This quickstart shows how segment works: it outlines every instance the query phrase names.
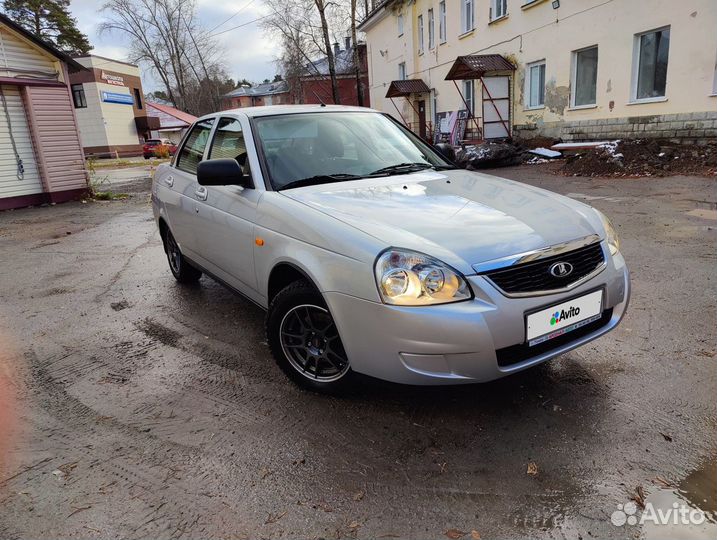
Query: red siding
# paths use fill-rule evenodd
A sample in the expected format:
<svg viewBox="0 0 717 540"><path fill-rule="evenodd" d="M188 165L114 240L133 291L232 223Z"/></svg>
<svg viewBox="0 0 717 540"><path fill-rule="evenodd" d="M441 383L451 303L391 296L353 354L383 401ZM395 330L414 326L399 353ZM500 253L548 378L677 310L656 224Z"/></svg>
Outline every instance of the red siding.
<svg viewBox="0 0 717 540"><path fill-rule="evenodd" d="M87 188L84 157L68 88L64 87L27 87L28 111L35 141L37 154L45 184L50 192Z"/></svg>

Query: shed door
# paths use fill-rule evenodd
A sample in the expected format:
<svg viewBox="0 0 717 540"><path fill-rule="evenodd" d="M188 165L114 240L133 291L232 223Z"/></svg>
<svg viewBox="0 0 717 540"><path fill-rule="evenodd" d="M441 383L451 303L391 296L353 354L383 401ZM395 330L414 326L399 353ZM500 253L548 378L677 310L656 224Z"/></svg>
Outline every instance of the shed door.
<svg viewBox="0 0 717 540"><path fill-rule="evenodd" d="M510 114L510 78L507 76L483 77L482 101L483 117L484 138L488 139L505 138L510 137L510 127L511 123Z"/></svg>
<svg viewBox="0 0 717 540"><path fill-rule="evenodd" d="M5 105L0 97L0 198L12 197L39 193L44 192L39 173L29 127L21 94L18 87L2 85L2 91L5 97ZM18 172L18 167L16 155L13 145L13 138L15 147L24 167L24 174L21 178ZM12 129L12 139L11 132L10 125Z"/></svg>

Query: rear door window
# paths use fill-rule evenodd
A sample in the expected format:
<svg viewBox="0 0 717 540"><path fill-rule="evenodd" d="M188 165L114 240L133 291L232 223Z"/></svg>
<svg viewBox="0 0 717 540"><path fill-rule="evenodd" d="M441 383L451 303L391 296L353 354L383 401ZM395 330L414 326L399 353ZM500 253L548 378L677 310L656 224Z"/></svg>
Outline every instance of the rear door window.
<svg viewBox="0 0 717 540"><path fill-rule="evenodd" d="M180 152L177 161L177 168L188 173L196 175L198 164L202 160L209 138L214 119L206 119L195 124Z"/></svg>

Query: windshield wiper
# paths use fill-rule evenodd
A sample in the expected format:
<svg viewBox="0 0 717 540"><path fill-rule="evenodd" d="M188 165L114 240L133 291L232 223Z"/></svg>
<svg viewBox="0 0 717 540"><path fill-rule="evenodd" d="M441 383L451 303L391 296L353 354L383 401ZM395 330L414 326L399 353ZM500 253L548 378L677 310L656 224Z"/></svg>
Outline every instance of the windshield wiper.
<svg viewBox="0 0 717 540"><path fill-rule="evenodd" d="M382 168L372 172L368 176L383 174L398 174L406 172L414 172L435 167L428 163L415 162L413 163L402 163Z"/></svg>
<svg viewBox="0 0 717 540"><path fill-rule="evenodd" d="M340 181L364 178L362 176L345 173L336 173L338 174L318 175L297 180L288 183L278 188L278 190L282 190L314 185L329 183Z"/></svg>

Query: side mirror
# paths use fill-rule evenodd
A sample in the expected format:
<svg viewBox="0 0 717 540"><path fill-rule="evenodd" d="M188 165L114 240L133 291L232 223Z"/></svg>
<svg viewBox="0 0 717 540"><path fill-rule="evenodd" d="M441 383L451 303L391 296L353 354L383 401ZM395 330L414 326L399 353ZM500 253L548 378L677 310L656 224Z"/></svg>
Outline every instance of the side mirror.
<svg viewBox="0 0 717 540"><path fill-rule="evenodd" d="M197 170L197 179L199 184L205 186L215 186L238 185L247 188L253 188L254 186L250 176L244 174L240 165L235 159L210 159L199 163Z"/></svg>
<svg viewBox="0 0 717 540"><path fill-rule="evenodd" d="M451 144L445 143L437 143L434 147L442 156L452 163L455 161L455 153L454 149Z"/></svg>

